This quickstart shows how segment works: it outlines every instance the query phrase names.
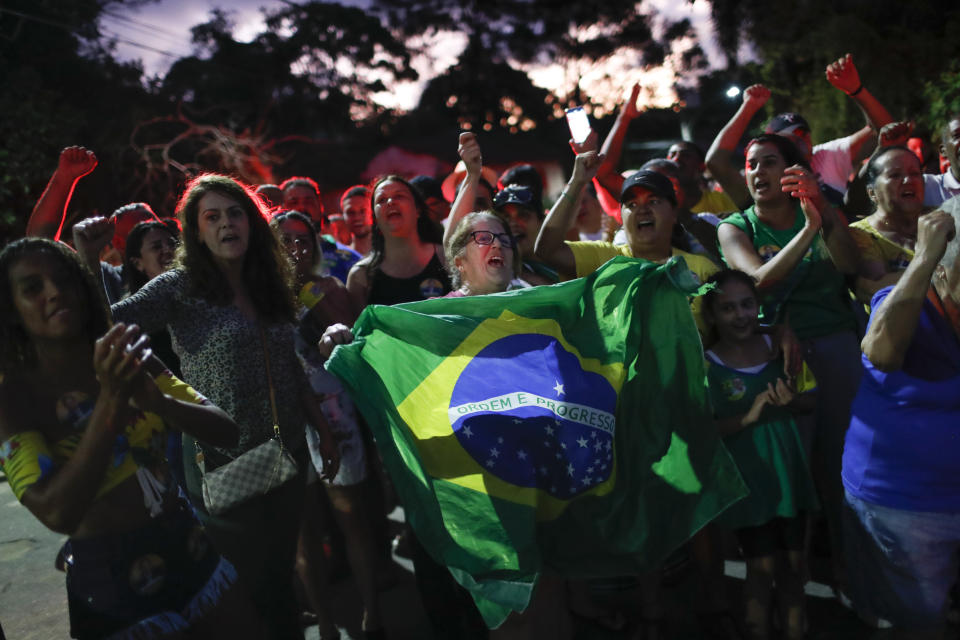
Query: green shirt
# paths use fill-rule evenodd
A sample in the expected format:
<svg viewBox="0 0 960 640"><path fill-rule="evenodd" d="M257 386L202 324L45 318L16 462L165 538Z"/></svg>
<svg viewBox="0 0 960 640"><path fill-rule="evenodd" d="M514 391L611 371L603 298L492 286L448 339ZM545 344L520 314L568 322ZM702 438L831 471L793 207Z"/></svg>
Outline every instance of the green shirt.
<svg viewBox="0 0 960 640"><path fill-rule="evenodd" d="M761 322L770 323L788 317L790 326L800 339L816 338L846 330L855 330L855 323L844 277L834 266L822 237L818 234L792 273L774 285L761 292ZM759 220L753 206L743 212L729 215L720 224L732 224L746 233L763 262L769 261L801 231L806 220L798 203L795 209L795 222L791 228L783 230L773 229Z"/></svg>

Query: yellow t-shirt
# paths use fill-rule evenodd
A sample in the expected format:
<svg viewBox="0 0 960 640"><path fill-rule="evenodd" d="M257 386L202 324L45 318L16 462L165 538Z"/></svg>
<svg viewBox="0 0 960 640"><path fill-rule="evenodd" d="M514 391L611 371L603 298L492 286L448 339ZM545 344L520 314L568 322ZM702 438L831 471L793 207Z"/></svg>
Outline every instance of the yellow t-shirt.
<svg viewBox="0 0 960 640"><path fill-rule="evenodd" d="M901 246L884 236L871 225L868 219L864 218L849 225L850 232L859 250L863 260L881 262L888 273L893 273L905 270L914 256L914 250Z"/></svg>
<svg viewBox="0 0 960 640"><path fill-rule="evenodd" d="M15 434L0 444L0 469L5 472L14 496L20 500L27 488L54 473L59 466L74 455L83 436L83 431L93 409L93 399L83 398L77 410L76 432L56 442L49 442L40 431L24 431ZM133 410L129 422L116 437L112 456L97 494L98 498L111 490L136 473L139 467L151 462L165 460L167 426L157 414ZM160 391L179 400L204 405L206 399L167 371L153 378Z"/></svg>
<svg viewBox="0 0 960 640"><path fill-rule="evenodd" d="M704 213L725 214L740 211L736 205L725 192L707 190L702 192L702 197L689 209L693 213Z"/></svg>
<svg viewBox="0 0 960 640"><path fill-rule="evenodd" d="M634 257L628 245L615 245L611 243L599 241L583 241L579 242L567 242L574 256L577 277L584 277L592 273L612 258L622 255L628 257ZM706 257L690 253L674 248L671 255L683 257L689 269L703 282L719 270L719 267ZM697 297L691 300L691 307L698 329L702 336L706 334L707 326L701 312L702 302L701 298Z"/></svg>

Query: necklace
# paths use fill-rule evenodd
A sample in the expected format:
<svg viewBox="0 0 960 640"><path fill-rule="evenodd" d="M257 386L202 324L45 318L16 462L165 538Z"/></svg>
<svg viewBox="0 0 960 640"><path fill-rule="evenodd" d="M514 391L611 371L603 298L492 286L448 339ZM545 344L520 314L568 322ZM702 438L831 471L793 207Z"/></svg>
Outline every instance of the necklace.
<svg viewBox="0 0 960 640"><path fill-rule="evenodd" d="M875 214L871 223L876 230L899 245L911 248L915 245L916 239L916 229L909 233L905 233L887 220L886 217L880 217Z"/></svg>

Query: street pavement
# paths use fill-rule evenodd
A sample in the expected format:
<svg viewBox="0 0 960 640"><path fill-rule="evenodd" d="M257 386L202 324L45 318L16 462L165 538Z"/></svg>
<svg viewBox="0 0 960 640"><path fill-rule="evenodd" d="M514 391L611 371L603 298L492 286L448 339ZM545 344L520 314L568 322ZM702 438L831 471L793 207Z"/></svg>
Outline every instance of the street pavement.
<svg viewBox="0 0 960 640"><path fill-rule="evenodd" d="M7 640L56 640L68 638L69 630L63 573L56 570L53 560L66 537L47 531L16 499L0 475L0 623ZM429 624L417 593L409 561L395 556L394 583L381 592L383 615L391 640L430 640L432 636ZM810 619L810 640L838 640L885 639L890 632L874 632L836 601L828 587L812 581L807 588ZM695 640L701 638L695 615L698 600L696 572L689 570L678 576L673 585L665 588L664 597L667 608L666 637L678 640ZM331 612L344 640L363 638L357 624L360 614L359 594L348 576L332 586ZM577 620L577 640L599 640L629 638L631 628L618 632L610 632L588 622ZM726 565L725 589L728 600L736 603L741 588L744 568L742 562L727 560ZM610 604L619 604L628 619L636 613L629 604L636 601L636 595L627 591L606 596ZM317 627L306 628L306 640L318 640ZM403 517L399 508L390 517L396 522Z"/></svg>

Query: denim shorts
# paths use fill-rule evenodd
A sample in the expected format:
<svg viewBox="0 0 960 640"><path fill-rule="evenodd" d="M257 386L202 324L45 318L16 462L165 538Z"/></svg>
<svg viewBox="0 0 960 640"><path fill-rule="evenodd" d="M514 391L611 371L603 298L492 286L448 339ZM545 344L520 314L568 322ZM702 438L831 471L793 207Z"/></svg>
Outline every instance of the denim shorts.
<svg viewBox="0 0 960 640"><path fill-rule="evenodd" d="M148 640L182 632L204 616L237 581L236 573L231 564L216 553L200 525L186 506L179 504L138 530L89 538L68 540L63 550L66 561L68 600L72 637Z"/></svg>
<svg viewBox="0 0 960 640"><path fill-rule="evenodd" d="M949 590L957 580L960 548L960 512L919 512L886 507L867 502L846 492L846 508L844 512L844 536L851 599L860 613L870 617L888 619L895 627L910 629L936 628L944 624Z"/></svg>

